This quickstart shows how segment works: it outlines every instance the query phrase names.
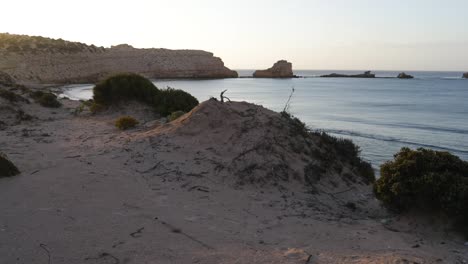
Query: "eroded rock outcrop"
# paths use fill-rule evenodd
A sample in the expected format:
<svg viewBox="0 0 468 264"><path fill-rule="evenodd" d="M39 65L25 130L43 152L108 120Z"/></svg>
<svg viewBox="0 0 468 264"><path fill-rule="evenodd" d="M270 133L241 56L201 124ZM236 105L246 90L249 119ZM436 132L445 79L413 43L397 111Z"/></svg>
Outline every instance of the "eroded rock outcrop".
<svg viewBox="0 0 468 264"><path fill-rule="evenodd" d="M277 62L271 68L264 70L258 70L254 72L253 77L258 78L291 78L295 77L293 73L292 67L292 63L289 62L285 60L281 60Z"/></svg>
<svg viewBox="0 0 468 264"><path fill-rule="evenodd" d="M468 72L467 72L465 73L464 73L462 77L468 79Z"/></svg>
<svg viewBox="0 0 468 264"><path fill-rule="evenodd" d="M398 74L397 78L402 79L412 79L415 78L411 75L404 73L406 72L401 72L403 73Z"/></svg>
<svg viewBox="0 0 468 264"><path fill-rule="evenodd" d="M104 77L114 73L129 72L138 73L149 78L225 78L238 77L237 73L225 67L223 61L209 52L198 50L139 49L134 48L125 44L114 46L110 48L104 48L86 44L45 38L6 34L0 34L0 70L9 75L19 83L93 83Z"/></svg>

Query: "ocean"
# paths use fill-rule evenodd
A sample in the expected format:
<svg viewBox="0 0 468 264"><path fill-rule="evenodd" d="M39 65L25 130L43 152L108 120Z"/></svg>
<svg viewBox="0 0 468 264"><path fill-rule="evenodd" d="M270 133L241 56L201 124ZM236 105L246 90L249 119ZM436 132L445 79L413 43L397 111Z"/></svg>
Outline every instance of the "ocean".
<svg viewBox="0 0 468 264"><path fill-rule="evenodd" d="M219 96L220 92L227 89L226 96L235 101L246 101L264 106L275 111L282 111L293 88L295 89L288 110L303 121L312 129L323 130L335 136L352 139L361 149L362 157L371 162L375 170L384 162L392 159L394 154L402 147L417 148L421 147L450 152L468 161L468 80L462 79L462 72L405 72L412 75L416 79L404 80L393 78L360 79L356 78L315 78L319 75L335 72L349 74L361 73L364 71L317 71L295 71L295 74L307 78L281 79L259 79L247 78L208 80L154 80L155 85L160 88L170 87L184 90L192 94L200 101ZM92 84L66 86L63 95L73 99L88 99L92 97ZM395 77L400 72L382 71L375 71L377 77ZM254 70L238 70L240 76L250 76Z"/></svg>

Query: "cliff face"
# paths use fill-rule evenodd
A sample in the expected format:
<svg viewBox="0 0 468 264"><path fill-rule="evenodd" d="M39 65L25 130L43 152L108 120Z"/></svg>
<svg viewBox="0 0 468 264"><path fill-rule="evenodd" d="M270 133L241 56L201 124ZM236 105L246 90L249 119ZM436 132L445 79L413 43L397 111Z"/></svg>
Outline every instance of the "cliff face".
<svg viewBox="0 0 468 264"><path fill-rule="evenodd" d="M284 60L281 60L277 62L272 67L266 70L258 70L254 72L253 77L258 78L290 78L294 77L294 75L292 69L292 63L288 62Z"/></svg>
<svg viewBox="0 0 468 264"><path fill-rule="evenodd" d="M237 73L225 67L221 59L208 52L196 50L139 49L134 48L128 45L119 45L108 49L79 43L48 39L39 37L32 37L4 34L0 34L0 40L6 36L10 38L0 44L0 71L4 72L20 83L93 83L110 74L125 72L134 72L149 78L226 78L237 77ZM20 39L15 41L10 40L13 38Z"/></svg>
<svg viewBox="0 0 468 264"><path fill-rule="evenodd" d="M463 74L463 78L467 78L468 80L468 72L467 72Z"/></svg>

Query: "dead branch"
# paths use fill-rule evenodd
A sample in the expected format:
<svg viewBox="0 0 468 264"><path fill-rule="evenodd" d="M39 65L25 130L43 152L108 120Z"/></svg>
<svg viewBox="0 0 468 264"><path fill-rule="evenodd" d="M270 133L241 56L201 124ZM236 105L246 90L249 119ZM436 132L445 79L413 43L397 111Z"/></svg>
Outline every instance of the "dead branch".
<svg viewBox="0 0 468 264"><path fill-rule="evenodd" d="M223 91L222 91L220 95L221 102L223 103L224 102L224 98L226 98L230 103L231 101L228 97L224 96L224 94L227 90L227 89Z"/></svg>

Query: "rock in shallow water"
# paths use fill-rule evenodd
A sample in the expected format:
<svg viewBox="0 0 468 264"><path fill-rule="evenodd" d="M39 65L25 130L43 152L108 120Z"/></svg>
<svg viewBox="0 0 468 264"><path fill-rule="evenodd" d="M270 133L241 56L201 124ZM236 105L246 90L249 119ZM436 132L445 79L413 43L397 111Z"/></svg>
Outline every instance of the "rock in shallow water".
<svg viewBox="0 0 468 264"><path fill-rule="evenodd" d="M258 78L291 78L295 77L293 73L292 67L292 63L289 62L285 60L281 60L277 62L271 68L264 70L258 70L254 72L253 77Z"/></svg>
<svg viewBox="0 0 468 264"><path fill-rule="evenodd" d="M400 73L397 77L397 78L402 79L411 79L415 78L411 75L407 74L404 72Z"/></svg>

